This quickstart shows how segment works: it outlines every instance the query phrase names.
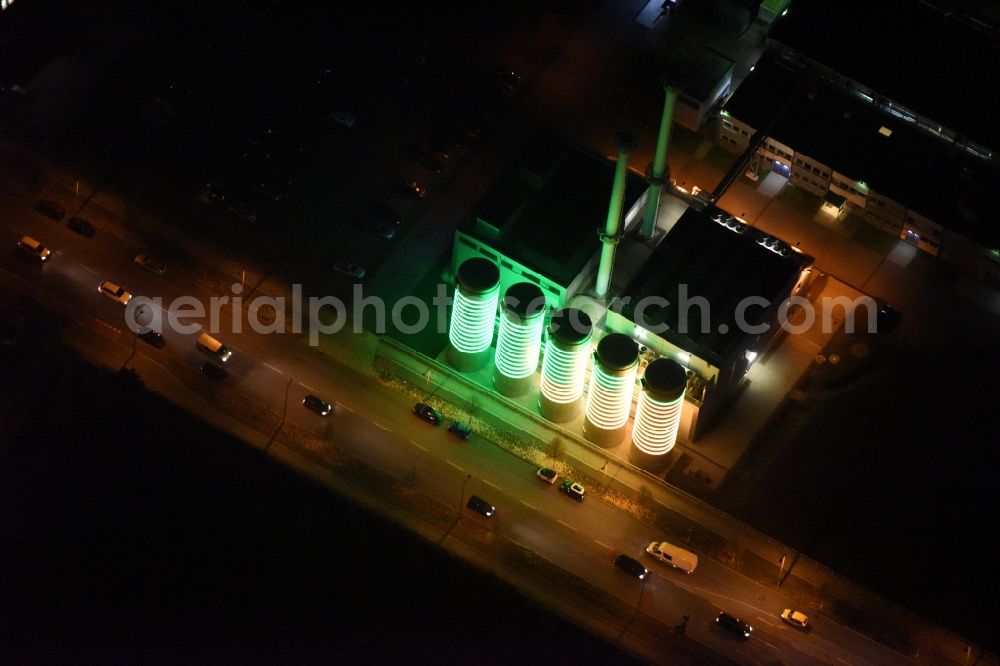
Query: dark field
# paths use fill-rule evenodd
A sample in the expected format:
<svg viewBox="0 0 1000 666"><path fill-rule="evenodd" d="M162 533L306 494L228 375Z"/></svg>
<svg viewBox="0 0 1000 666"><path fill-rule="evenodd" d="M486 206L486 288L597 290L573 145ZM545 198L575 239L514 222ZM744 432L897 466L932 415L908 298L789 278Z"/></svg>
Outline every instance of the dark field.
<svg viewBox="0 0 1000 666"><path fill-rule="evenodd" d="M138 660L377 663L539 663L557 660L618 663L628 659L609 645L537 608L510 588L328 490L320 488L241 443L209 428L147 392L129 375L107 375L68 357L47 367L44 397L16 416L7 415L0 441L0 636L9 659L129 662Z"/></svg>

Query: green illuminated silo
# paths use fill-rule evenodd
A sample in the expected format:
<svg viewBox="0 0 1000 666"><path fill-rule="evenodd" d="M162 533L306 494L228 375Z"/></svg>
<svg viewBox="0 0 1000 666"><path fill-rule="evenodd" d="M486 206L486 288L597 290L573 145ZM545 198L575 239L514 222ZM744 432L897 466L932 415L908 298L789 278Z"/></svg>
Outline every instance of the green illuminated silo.
<svg viewBox="0 0 1000 666"><path fill-rule="evenodd" d="M659 358L648 365L641 383L643 388L639 397L632 429L632 444L629 455L631 463L650 471L659 471L665 468L670 460L669 454L675 445L680 424L687 379L685 369L673 359Z"/></svg>
<svg viewBox="0 0 1000 666"><path fill-rule="evenodd" d="M520 282L508 288L502 300L498 338L496 349L494 383L500 393L513 397L522 395L531 388L540 353L542 331L546 309L546 300L540 286L529 282Z"/></svg>
<svg viewBox="0 0 1000 666"><path fill-rule="evenodd" d="M548 327L548 334L542 366L539 405L541 414L552 422L565 422L575 417L581 405L587 367L590 357L590 345L593 328L591 318L583 311L572 307L555 312Z"/></svg>
<svg viewBox="0 0 1000 666"><path fill-rule="evenodd" d="M600 342L595 353L586 407L586 416L584 428L585 437L599 446L610 448L620 443L628 420L636 378L639 355L639 345L628 336L620 333L612 333L605 336Z"/></svg>
<svg viewBox="0 0 1000 666"><path fill-rule="evenodd" d="M499 270L493 262L482 258L472 258L462 263L458 270L457 283L450 324L448 358L455 368L464 372L471 372L481 369L487 364L493 335L499 290Z"/></svg>

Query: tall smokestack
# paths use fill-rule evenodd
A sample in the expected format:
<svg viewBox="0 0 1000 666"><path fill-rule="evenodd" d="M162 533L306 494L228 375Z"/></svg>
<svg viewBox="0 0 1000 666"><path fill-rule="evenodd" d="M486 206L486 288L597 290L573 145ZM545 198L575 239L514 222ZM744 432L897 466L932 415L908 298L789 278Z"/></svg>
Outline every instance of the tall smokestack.
<svg viewBox="0 0 1000 666"><path fill-rule="evenodd" d="M613 265L615 250L621 236L620 230L626 178L628 171L628 163L629 155L635 144L633 137L623 132L618 138L618 154L610 202L604 231L600 235L603 246L600 257L600 261L595 288L596 294L600 297L606 296L609 288Z"/></svg>
<svg viewBox="0 0 1000 666"><path fill-rule="evenodd" d="M666 157L673 117L678 91L671 83L664 81L665 97L652 171L643 220L639 233L640 237L647 239L652 238L655 230L661 192L666 180Z"/></svg>

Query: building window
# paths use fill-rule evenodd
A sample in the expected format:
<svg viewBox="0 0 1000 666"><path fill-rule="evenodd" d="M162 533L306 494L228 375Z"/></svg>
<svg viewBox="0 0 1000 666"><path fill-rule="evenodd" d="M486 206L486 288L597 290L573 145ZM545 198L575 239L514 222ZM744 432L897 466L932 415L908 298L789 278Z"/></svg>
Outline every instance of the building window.
<svg viewBox="0 0 1000 666"><path fill-rule="evenodd" d="M731 122L727 120L723 119L722 122L723 127L727 130L728 130L732 132L736 132L736 129L732 122Z"/></svg>

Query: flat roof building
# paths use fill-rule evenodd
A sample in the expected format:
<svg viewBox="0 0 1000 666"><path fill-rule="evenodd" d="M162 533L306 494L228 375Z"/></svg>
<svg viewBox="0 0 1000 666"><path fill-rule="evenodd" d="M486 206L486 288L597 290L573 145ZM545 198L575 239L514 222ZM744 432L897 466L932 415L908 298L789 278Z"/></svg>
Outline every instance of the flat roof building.
<svg viewBox="0 0 1000 666"><path fill-rule="evenodd" d="M691 372L687 398L697 408L685 410L684 436L694 440L739 385L755 358L764 351L777 331L777 313L783 302L803 288L813 258L715 208L687 209L624 290L622 306L608 309L606 328L631 336L659 355L677 361Z"/></svg>
<svg viewBox="0 0 1000 666"><path fill-rule="evenodd" d="M605 222L615 165L605 158L572 145L551 134L541 134L534 140L517 165L488 191L456 231L451 266L452 276L465 260L474 257L488 258L501 268L501 294L513 283L528 280L540 286L552 308L562 307L570 296L586 288L601 248L598 235ZM623 228L631 227L642 204L647 186L643 178L630 173L625 184Z"/></svg>
<svg viewBox="0 0 1000 666"><path fill-rule="evenodd" d="M982 248L970 249L976 244L989 248L1000 247L1000 230L995 223L995 207L989 202L989 193L1000 190L1000 171L993 162L918 128L911 122L889 113L840 87L804 72L776 54L766 54L727 103L718 128L719 143L735 151L745 151L756 128L770 127L769 134L759 151L766 159L787 168L791 184L824 197L829 191L845 198L848 205L861 212L870 223L935 255L967 262L970 254L983 255ZM782 113L778 114L779 103L784 103L788 90L800 89Z"/></svg>

